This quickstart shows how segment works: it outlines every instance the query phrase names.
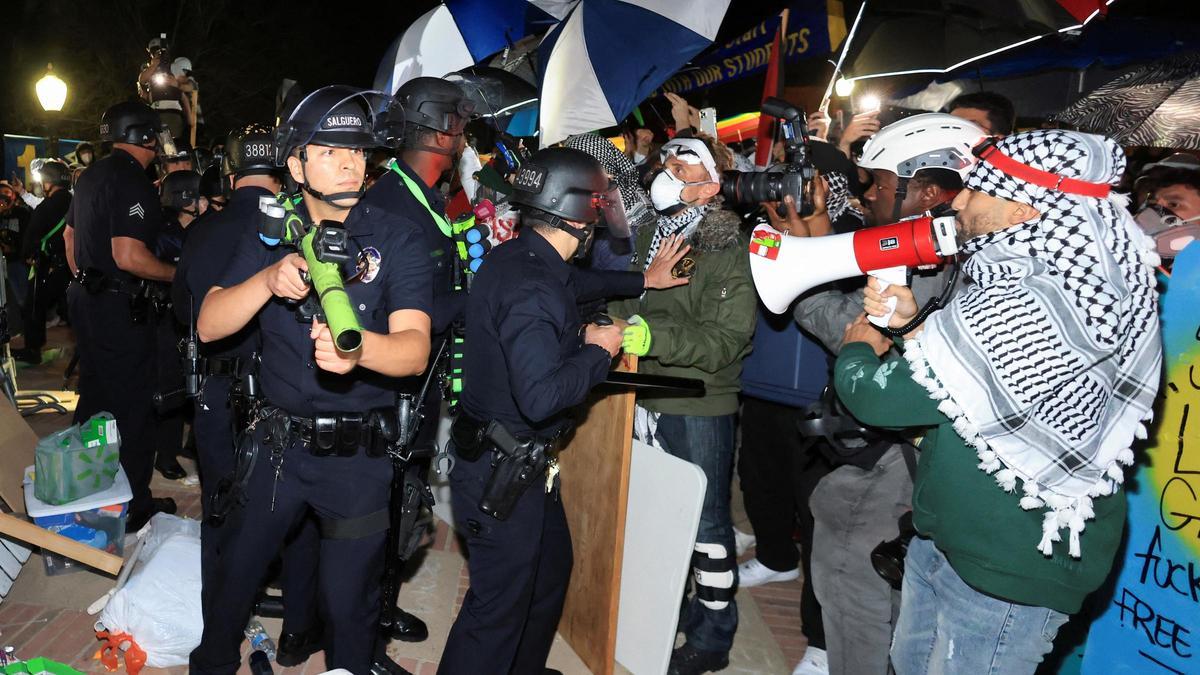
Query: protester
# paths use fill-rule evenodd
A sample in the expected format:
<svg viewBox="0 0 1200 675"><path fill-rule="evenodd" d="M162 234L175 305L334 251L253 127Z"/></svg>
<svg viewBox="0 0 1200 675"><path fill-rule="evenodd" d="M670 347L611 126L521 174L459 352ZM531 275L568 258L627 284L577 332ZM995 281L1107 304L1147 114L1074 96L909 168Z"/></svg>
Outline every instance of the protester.
<svg viewBox="0 0 1200 675"><path fill-rule="evenodd" d="M886 673L897 600L888 581L881 578L872 564L871 552L880 542L893 540L901 534L898 519L909 510L912 481L910 474L911 445L907 441L868 428L854 446L833 450L828 457L838 466L814 488L810 503L814 519L812 575L809 579L821 604L830 673L849 675ZM948 115L932 113L910 117L885 127L867 142L859 167L871 173L874 182L864 196L869 224L880 225L928 213L943 214L962 185L960 178L974 161L970 150L987 135L972 123ZM861 294L830 290L807 295L796 305L794 315L800 326L818 338L834 355L838 353L845 327L861 314ZM948 276L944 271L913 273L910 284L923 303L944 294ZM958 158L953 170L939 167L946 157ZM876 342L886 352L887 342Z"/></svg>
<svg viewBox="0 0 1200 675"><path fill-rule="evenodd" d="M10 183L0 183L0 251L4 255L8 275L7 282L12 291L8 299L15 303L15 309L22 313L27 302L28 288L28 268L22 255L22 244L32 216L31 208L22 198L26 193L20 181L15 178Z"/></svg>
<svg viewBox="0 0 1200 675"><path fill-rule="evenodd" d="M730 511L730 486L734 449L735 420L742 362L749 350L755 322L755 298L739 216L723 207L719 195L721 172L732 167L732 155L724 145L706 136L673 139L662 147L664 169L654 180L649 194L660 214L656 228L643 227L635 244L634 269L650 266L659 255L672 255L685 240L691 248L682 273L691 283L674 289L645 292L639 299L613 304L609 311L624 329L626 351L642 356L639 371L702 379L707 387L703 397L639 396L635 429L638 438L702 468L708 481L693 560L697 583L680 624L687 641L673 653L669 673L680 675L714 671L726 667L738 620L734 595L737 583L734 534Z"/></svg>
<svg viewBox="0 0 1200 675"><path fill-rule="evenodd" d="M849 327L835 369L837 393L859 420L881 426L927 426L914 489L914 524L918 533L907 548L901 610L891 654L897 674L926 673L935 665L961 672L1034 673L1062 626L1108 575L1125 525L1124 468L1135 461L1128 445L1144 432L1157 391L1161 360L1152 251L1122 204L1108 194L1126 166L1122 148L1104 137L1059 130L1040 130L1016 135L984 148L954 202L958 235L970 257L964 269L973 281L951 304L905 335L905 359L878 360L877 331L861 320ZM898 328L914 319L918 308L908 288L892 286L882 292L873 280L863 306L872 316L884 315L886 298L898 299L890 325Z"/></svg>
<svg viewBox="0 0 1200 675"><path fill-rule="evenodd" d="M958 96L947 105L947 113L972 121L993 136L1002 137L1012 133L1015 129L1016 117L1014 105L1008 98L993 92L982 91Z"/></svg>

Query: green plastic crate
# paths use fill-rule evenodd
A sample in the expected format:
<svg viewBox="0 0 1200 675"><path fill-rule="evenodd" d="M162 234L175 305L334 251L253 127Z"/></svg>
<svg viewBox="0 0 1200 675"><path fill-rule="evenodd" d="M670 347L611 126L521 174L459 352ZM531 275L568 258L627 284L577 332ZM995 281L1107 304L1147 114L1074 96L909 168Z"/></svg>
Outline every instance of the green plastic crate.
<svg viewBox="0 0 1200 675"><path fill-rule="evenodd" d="M81 425L75 425L41 439L35 449L34 495L45 504L62 505L84 498L111 487L119 466L120 438L116 423L111 414L102 411Z"/></svg>
<svg viewBox="0 0 1200 675"><path fill-rule="evenodd" d="M35 675L84 675L81 671L76 670L67 665L40 657L36 657L28 660L7 665L0 670L3 674L10 675L24 674Z"/></svg>

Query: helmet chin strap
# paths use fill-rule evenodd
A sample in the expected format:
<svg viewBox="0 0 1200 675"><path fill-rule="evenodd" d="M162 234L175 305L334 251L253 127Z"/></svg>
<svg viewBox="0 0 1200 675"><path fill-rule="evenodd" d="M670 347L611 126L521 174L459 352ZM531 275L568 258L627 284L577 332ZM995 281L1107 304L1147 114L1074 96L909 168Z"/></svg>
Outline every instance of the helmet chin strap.
<svg viewBox="0 0 1200 675"><path fill-rule="evenodd" d="M346 206L335 203L340 200L351 199L361 199L365 192L365 180L356 191L348 191L326 194L313 188L307 178L305 165L307 161L307 155L306 148L302 148L300 152L301 168L302 176L304 180L300 187L305 191L334 208L341 210L349 210L352 206Z"/></svg>

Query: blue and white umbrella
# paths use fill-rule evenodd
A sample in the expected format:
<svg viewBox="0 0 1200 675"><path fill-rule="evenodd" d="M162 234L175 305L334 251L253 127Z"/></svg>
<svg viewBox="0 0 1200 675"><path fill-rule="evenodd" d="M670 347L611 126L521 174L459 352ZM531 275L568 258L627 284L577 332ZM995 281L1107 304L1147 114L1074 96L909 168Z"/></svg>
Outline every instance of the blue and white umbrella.
<svg viewBox="0 0 1200 675"><path fill-rule="evenodd" d="M374 88L392 93L407 80L420 76L439 77L472 66L528 35L545 31L566 16L578 0L447 0L416 20L390 45L381 62L375 77Z"/></svg>
<svg viewBox="0 0 1200 675"><path fill-rule="evenodd" d="M712 43L728 7L729 0L579 0L567 17L551 30L539 48L541 68L540 139L543 147L575 134L613 126L632 112L635 107L700 51Z"/></svg>

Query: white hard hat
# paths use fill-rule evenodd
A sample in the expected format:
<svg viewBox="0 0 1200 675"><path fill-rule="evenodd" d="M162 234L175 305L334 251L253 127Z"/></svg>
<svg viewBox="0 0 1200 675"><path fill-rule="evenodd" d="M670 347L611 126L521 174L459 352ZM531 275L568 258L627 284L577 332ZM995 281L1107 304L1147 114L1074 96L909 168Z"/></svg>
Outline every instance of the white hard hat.
<svg viewBox="0 0 1200 675"><path fill-rule="evenodd" d="M912 178L920 169L939 168L953 170L964 178L976 161L971 149L988 137L987 132L973 122L946 113L925 113L911 116L884 127L866 142L858 166L867 169L878 169L890 171L902 178Z"/></svg>
<svg viewBox="0 0 1200 675"><path fill-rule="evenodd" d="M171 73L178 77L182 76L192 70L191 60L186 57L178 57L171 63Z"/></svg>

